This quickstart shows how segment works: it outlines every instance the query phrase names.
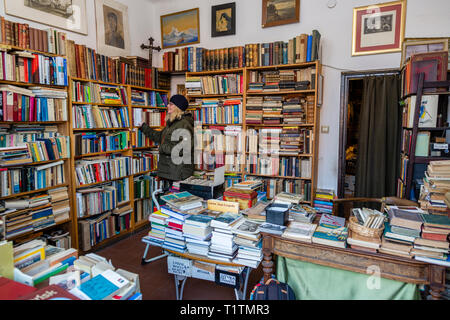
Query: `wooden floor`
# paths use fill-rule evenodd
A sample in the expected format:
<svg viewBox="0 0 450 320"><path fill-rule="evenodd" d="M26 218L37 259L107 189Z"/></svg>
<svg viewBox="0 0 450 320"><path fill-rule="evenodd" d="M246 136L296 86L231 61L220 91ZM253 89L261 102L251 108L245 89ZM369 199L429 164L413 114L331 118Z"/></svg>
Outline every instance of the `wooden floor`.
<svg viewBox="0 0 450 320"><path fill-rule="evenodd" d="M139 275L141 290L143 296L143 300L176 300L174 275L167 273L167 257L148 264L141 264L146 245L140 240L146 235L150 229L146 228L95 252L111 261L112 265L116 268L121 268ZM188 278L185 284L183 295L183 300L234 300L235 296L234 289L218 285L213 282L192 278ZM256 283L260 280L263 275L261 264L258 269L252 271L249 278L246 299ZM150 246L147 258L155 257L162 253L161 248Z"/></svg>

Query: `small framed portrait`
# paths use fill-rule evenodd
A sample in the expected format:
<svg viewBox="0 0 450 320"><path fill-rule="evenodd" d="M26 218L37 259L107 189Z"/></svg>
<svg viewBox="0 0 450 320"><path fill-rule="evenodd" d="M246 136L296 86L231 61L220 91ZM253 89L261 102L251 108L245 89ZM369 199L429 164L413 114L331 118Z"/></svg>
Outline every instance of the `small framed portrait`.
<svg viewBox="0 0 450 320"><path fill-rule="evenodd" d="M195 44L200 42L199 8L195 8L183 11L160 16L161 28L161 41L163 49L182 46Z"/></svg>
<svg viewBox="0 0 450 320"><path fill-rule="evenodd" d="M383 53L396 52L401 51L404 37L405 26L406 0L398 1L361 7L353 8L353 25L352 56Z"/></svg>
<svg viewBox="0 0 450 320"><path fill-rule="evenodd" d="M300 14L300 0L262 0L262 28L277 26L287 24L295 23L299 22Z"/></svg>
<svg viewBox="0 0 450 320"><path fill-rule="evenodd" d="M211 7L212 11L211 37L216 37L230 35L234 35L236 32L236 9L235 2L231 3L213 6Z"/></svg>
<svg viewBox="0 0 450 320"><path fill-rule="evenodd" d="M402 67L413 54L430 52L443 51L448 51L448 44L449 38L434 38L426 39L410 38L404 40L402 47L401 65Z"/></svg>

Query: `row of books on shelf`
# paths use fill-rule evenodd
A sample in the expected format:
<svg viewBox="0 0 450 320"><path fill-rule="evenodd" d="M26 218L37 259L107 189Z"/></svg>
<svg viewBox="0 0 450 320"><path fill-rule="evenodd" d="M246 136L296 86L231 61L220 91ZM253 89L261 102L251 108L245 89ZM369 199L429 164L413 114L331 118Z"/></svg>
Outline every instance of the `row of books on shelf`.
<svg viewBox="0 0 450 320"><path fill-rule="evenodd" d="M110 128L122 128L129 127L130 123L128 113L128 107L105 107L94 105L78 105L73 107L73 127L79 129Z"/></svg>
<svg viewBox="0 0 450 320"><path fill-rule="evenodd" d="M79 218L96 215L108 211L112 210L117 207L120 203L129 201L130 197L129 190L129 179L127 178L121 180L113 181L107 184L93 187L78 189L76 193L77 209L77 217Z"/></svg>
<svg viewBox="0 0 450 320"><path fill-rule="evenodd" d="M137 148L150 147L154 147L156 146L155 143L140 130L138 128L134 128L132 131L133 137L133 147Z"/></svg>
<svg viewBox="0 0 450 320"><path fill-rule="evenodd" d="M201 107L202 107L200 116L203 124L241 124L243 119L243 114L242 99L203 99Z"/></svg>
<svg viewBox="0 0 450 320"><path fill-rule="evenodd" d="M242 94L244 91L244 85L243 80L244 78L242 74L236 74L231 74L220 75L206 76L187 76L186 79L185 85L188 95L194 95L217 94Z"/></svg>
<svg viewBox="0 0 450 320"><path fill-rule="evenodd" d="M265 156L247 155L245 166L247 172L250 174L269 175L276 176L294 177L307 179L311 179L311 159L307 158L289 157L271 157Z"/></svg>
<svg viewBox="0 0 450 320"><path fill-rule="evenodd" d="M37 139L36 141L26 142L21 145L9 147L0 148L0 167L13 166L23 164L28 164L45 161L49 161L62 159L66 159L70 157L70 137L66 136L57 136L59 137L44 139Z"/></svg>
<svg viewBox="0 0 450 320"><path fill-rule="evenodd" d="M21 145L29 141L35 141L39 139L46 139L58 137L60 134L56 125L47 125L43 126L39 125L23 124L17 124L13 123L11 124L4 124L0 125L0 147L10 147L14 146Z"/></svg>
<svg viewBox="0 0 450 320"><path fill-rule="evenodd" d="M133 122L135 127L140 127L145 121L149 126L160 127L164 127L166 124L166 118L167 114L166 111L162 111L157 109L153 109L133 108Z"/></svg>
<svg viewBox="0 0 450 320"><path fill-rule="evenodd" d="M250 71L248 77L249 77L248 82L249 82L248 93L257 92L266 92L289 91L316 90L316 69L314 65L313 67L299 68L275 70Z"/></svg>
<svg viewBox="0 0 450 320"><path fill-rule="evenodd" d="M293 155L310 154L313 149L313 132L309 129L293 127L285 127L281 129L272 128L268 129L263 128L258 130L256 129L248 129L247 131L246 144L247 152L254 154L277 154L281 156L284 155Z"/></svg>
<svg viewBox="0 0 450 320"><path fill-rule="evenodd" d="M1 58L0 61L0 80L48 85L66 86L68 85L67 62L66 58L57 56L46 56L41 54L31 53L24 51L16 51L8 52L4 49L0 51Z"/></svg>
<svg viewBox="0 0 450 320"><path fill-rule="evenodd" d="M73 81L72 92L72 102L94 103L116 105L128 105L128 100L127 91L125 87L121 86L108 85L104 84L100 84L89 82Z"/></svg>
<svg viewBox="0 0 450 320"><path fill-rule="evenodd" d="M132 162L131 157L110 155L111 156L104 156L94 157L83 160L77 160L75 164L76 182L78 186L102 182L106 182L110 180L129 176L132 172Z"/></svg>
<svg viewBox="0 0 450 320"><path fill-rule="evenodd" d="M67 112L67 92L63 90L38 87L33 87L29 89L19 87L10 85L2 85L0 88L0 121L28 122L37 121L41 122L48 121L67 121L68 117Z"/></svg>
<svg viewBox="0 0 450 320"><path fill-rule="evenodd" d="M75 139L75 156L81 156L86 154L103 152L123 150L128 148L130 145L130 131L120 131L118 132L107 133L103 132L85 132L74 135Z"/></svg>
<svg viewBox="0 0 450 320"><path fill-rule="evenodd" d="M78 222L80 238L80 249L83 251L89 251L90 249L103 241L130 229L131 223L131 214L133 210L129 203L125 205L116 207L112 210L93 217L87 217L86 219L80 220Z"/></svg>
<svg viewBox="0 0 450 320"><path fill-rule="evenodd" d="M62 55L62 56L66 55L66 33L50 28L44 30L31 27L26 23L22 23L10 21L1 16L0 19L0 44L20 47L24 49L28 49L43 52Z"/></svg>
<svg viewBox="0 0 450 320"><path fill-rule="evenodd" d="M114 83L126 84L150 88L156 88L158 73L155 68L151 68L139 66L135 61L137 57L109 57L98 53L93 49L85 46L77 44L72 40L67 40L67 52L69 73L72 77Z"/></svg>
<svg viewBox="0 0 450 320"><path fill-rule="evenodd" d="M248 67L253 67L301 63L315 61L320 57L320 34L317 30L313 30L311 35L305 34L301 34L287 41L278 41L266 43L245 44L247 45L227 48L213 49L208 49L197 47L188 47L165 52L163 56L163 71L187 71L194 72L219 70Z"/></svg>
<svg viewBox="0 0 450 320"><path fill-rule="evenodd" d="M132 166L133 172L134 174L151 170L156 170L159 158L159 152L157 151L134 151L133 153Z"/></svg>
<svg viewBox="0 0 450 320"><path fill-rule="evenodd" d="M10 196L16 194L22 193L58 186L66 183L64 165L64 160L50 163L44 165L32 166L23 166L19 168L0 168L0 186L1 196L4 197Z"/></svg>
<svg viewBox="0 0 450 320"><path fill-rule="evenodd" d="M3 207L7 210L4 212L5 218L5 233L6 239L11 239L20 235L46 228L59 223L67 221L70 217L70 207L67 186L46 191L45 193L13 199L7 199L3 201Z"/></svg>
<svg viewBox="0 0 450 320"><path fill-rule="evenodd" d="M447 80L448 56L448 51L436 51L434 52L416 53L411 56L402 67L401 74L401 91L402 97L412 94L416 94L418 87L419 73L425 73L424 81L443 81ZM425 88L424 92L431 92L442 89L429 88Z"/></svg>
<svg viewBox="0 0 450 320"><path fill-rule="evenodd" d="M210 152L214 151L215 154L223 153L227 153L242 152L242 126L236 126L230 125L228 126L210 126L207 128L199 128L195 130L195 142L196 150L200 150L204 152Z"/></svg>
<svg viewBox="0 0 450 320"><path fill-rule="evenodd" d="M311 181L303 180L295 179L297 180L289 179L273 178L261 177L249 175L250 179L261 183L261 190L266 193L267 199L274 199L275 196L280 193L285 192L298 195L302 197L302 201L310 201L312 197Z"/></svg>
<svg viewBox="0 0 450 320"><path fill-rule="evenodd" d="M131 104L134 106L149 106L158 107L162 108L168 106L168 99L167 94L154 91L145 91L133 89L131 91Z"/></svg>
<svg viewBox="0 0 450 320"><path fill-rule="evenodd" d="M116 269L111 261L99 255L92 253L80 256L78 250L71 247L65 248L55 246L49 237L43 236L13 246L12 241L5 241L0 243L0 247L2 254L4 271L0 280L0 296L2 300L142 300L138 274L132 273L122 269Z"/></svg>

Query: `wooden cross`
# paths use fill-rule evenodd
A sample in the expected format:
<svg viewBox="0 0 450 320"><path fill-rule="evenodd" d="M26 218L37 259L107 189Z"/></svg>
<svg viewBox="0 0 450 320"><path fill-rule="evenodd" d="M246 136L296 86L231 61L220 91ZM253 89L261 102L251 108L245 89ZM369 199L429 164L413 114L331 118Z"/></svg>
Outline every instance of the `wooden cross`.
<svg viewBox="0 0 450 320"><path fill-rule="evenodd" d="M153 47L154 40L151 36L149 39L149 45L141 44L141 49L146 50L144 49L149 49L149 66L151 69L152 65L152 54L153 50L160 51L161 51L161 47L159 46L155 47L154 45Z"/></svg>

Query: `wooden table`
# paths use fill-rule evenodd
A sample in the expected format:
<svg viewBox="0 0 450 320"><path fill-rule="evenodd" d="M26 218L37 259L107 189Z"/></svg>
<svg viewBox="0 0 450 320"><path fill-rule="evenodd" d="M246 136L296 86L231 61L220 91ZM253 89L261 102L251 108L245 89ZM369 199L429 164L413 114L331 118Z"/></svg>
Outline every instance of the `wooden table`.
<svg viewBox="0 0 450 320"><path fill-rule="evenodd" d="M264 280L267 281L275 270L273 259L273 255L276 255L292 259L309 262L334 268L366 274L369 266L377 265L380 269L381 277L398 281L420 285L429 285L430 289L430 293L433 299L440 299L440 293L445 290L445 267L443 266L422 262L412 259L404 258L386 254L364 252L349 248L344 249L335 247L317 244L312 244L295 240L288 239L275 235L266 233L262 233L263 239L263 252L264 256L262 264L264 275Z"/></svg>

